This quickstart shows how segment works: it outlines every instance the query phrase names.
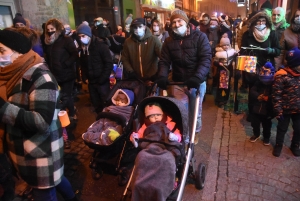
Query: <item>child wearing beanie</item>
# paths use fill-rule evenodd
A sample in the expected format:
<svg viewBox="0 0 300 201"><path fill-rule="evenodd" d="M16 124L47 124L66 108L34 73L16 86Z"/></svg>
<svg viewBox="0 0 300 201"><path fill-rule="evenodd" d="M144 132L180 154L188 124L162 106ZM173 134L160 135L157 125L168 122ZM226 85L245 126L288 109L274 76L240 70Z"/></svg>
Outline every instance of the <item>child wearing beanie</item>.
<svg viewBox="0 0 300 201"><path fill-rule="evenodd" d="M235 49L231 48L231 47L229 38L222 37L220 41L219 47L216 48L216 53L214 59L214 64L217 68L217 73L219 77L217 87L217 91L215 100L216 104L220 107L224 106L227 102L229 97L230 89L230 83L233 70L232 62L233 62L236 55Z"/></svg>
<svg viewBox="0 0 300 201"><path fill-rule="evenodd" d="M291 118L293 122L293 130L294 130L291 144L290 148L294 156L300 156L300 147L299 149L300 141L300 103L299 99L300 95L300 91L299 87L300 83L300 50L297 48L292 48L286 55L287 67L279 71L285 71L285 73L276 74L272 92L272 100L274 107L274 112L276 117L278 121L276 139L276 144L273 150L273 155L277 157L280 156L283 145L285 133L287 132L290 120Z"/></svg>
<svg viewBox="0 0 300 201"><path fill-rule="evenodd" d="M156 102L151 102L153 103L148 103L145 107L144 111L146 120L145 121L145 122L140 129L139 129L137 133L133 132L130 137L130 139L136 148L137 146L137 141L139 138L143 138L145 129L150 125L156 122L165 122L167 128L171 131L168 138L171 141L176 141L181 142L181 138L182 138L179 130L177 129L174 130L175 126L176 128L176 123L172 121L172 118L164 113L160 104Z"/></svg>
<svg viewBox="0 0 300 201"><path fill-rule="evenodd" d="M270 141L272 122L272 118L274 117L273 112L273 107L271 99L272 88L272 84L274 79L275 68L272 66L271 62L267 62L261 69L259 73L259 79L250 90L250 94L249 99L252 103L253 119L252 117L251 125L253 129L253 135L250 139L250 142L255 142L259 139L260 135L260 126L262 123L263 131L263 141L264 145L269 145Z"/></svg>

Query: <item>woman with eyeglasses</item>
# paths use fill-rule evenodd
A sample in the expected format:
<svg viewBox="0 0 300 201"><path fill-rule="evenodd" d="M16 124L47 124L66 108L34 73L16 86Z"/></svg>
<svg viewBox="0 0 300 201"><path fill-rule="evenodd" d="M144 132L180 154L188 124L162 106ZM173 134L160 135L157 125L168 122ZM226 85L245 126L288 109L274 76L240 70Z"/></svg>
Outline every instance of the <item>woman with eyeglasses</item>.
<svg viewBox="0 0 300 201"><path fill-rule="evenodd" d="M252 13L249 18L248 23L248 31L245 32L242 37L242 42L241 46L248 49L241 49L240 54L245 55L256 56L257 58L256 68L256 72L259 72L266 62L270 61L274 67L275 63L274 58L280 54L279 43L277 37L271 18L265 10L261 10ZM249 86L249 91L255 83L259 79L258 74L245 72L245 76ZM249 121L251 121L252 105L251 100L249 100L249 93L248 95L248 107L249 115L247 119Z"/></svg>

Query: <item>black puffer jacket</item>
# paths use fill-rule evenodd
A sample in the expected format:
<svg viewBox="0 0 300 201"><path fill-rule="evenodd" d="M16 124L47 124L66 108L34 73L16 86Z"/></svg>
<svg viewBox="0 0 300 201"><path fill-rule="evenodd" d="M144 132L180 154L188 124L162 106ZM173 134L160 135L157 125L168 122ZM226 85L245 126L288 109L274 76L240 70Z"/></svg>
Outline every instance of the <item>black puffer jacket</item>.
<svg viewBox="0 0 300 201"><path fill-rule="evenodd" d="M48 65L50 70L55 77L58 83L63 82L72 81L70 80L75 80L76 76L76 73L74 63L76 61L77 55L78 55L77 50L72 38L67 36L63 36L63 32L55 41L54 43L49 45L45 45L46 61Z"/></svg>
<svg viewBox="0 0 300 201"><path fill-rule="evenodd" d="M188 79L193 76L197 77L201 80L205 81L207 75L211 64L211 48L207 36L202 32L197 29L191 24L189 24L190 34L183 37L177 35L172 31L169 36L165 41L162 48L161 55L161 59L159 62L159 76L168 77L169 69L172 63L172 77L173 81L180 82L186 81Z"/></svg>
<svg viewBox="0 0 300 201"><path fill-rule="evenodd" d="M273 117L273 106L271 98L272 98L272 85L266 85L261 82L262 81L257 81L251 89L250 92L250 100L253 104L253 108L252 109L253 113L257 114L264 115L271 117ZM268 96L268 101L260 101L257 99L259 95L260 95L263 94L264 96Z"/></svg>
<svg viewBox="0 0 300 201"><path fill-rule="evenodd" d="M108 45L102 40L92 35L91 42L88 47L88 48L89 49L84 51L81 47L80 52L80 62L81 66L87 68L87 75L89 83L95 83L104 84L105 82L109 82L109 80L110 74L113 68L113 64L112 57L111 57Z"/></svg>

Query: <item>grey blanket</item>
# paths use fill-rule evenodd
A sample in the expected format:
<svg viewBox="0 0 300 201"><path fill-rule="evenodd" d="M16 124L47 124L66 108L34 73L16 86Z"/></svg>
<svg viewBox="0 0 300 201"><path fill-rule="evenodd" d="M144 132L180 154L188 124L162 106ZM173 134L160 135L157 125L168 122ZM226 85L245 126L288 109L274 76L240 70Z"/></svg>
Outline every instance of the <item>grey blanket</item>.
<svg viewBox="0 0 300 201"><path fill-rule="evenodd" d="M116 106L113 105L109 106L103 109L103 112L109 112L122 115L123 116L126 118L126 122L128 122L131 116L131 114L134 108L132 107L134 106Z"/></svg>
<svg viewBox="0 0 300 201"><path fill-rule="evenodd" d="M95 144L104 145L108 145L112 144L112 141L109 139L108 134L110 133L105 132L107 129L112 128L119 132L120 136L122 133L122 127L114 121L106 118L101 118L89 127L86 132L82 136L85 141L90 142Z"/></svg>
<svg viewBox="0 0 300 201"><path fill-rule="evenodd" d="M169 131L165 125L165 124L159 122L151 125L145 130L144 135L145 139L150 140L150 142L143 142L138 145L142 149L137 156L135 163L135 169L132 178L131 186L132 192L132 201L165 201L171 193L174 188L175 180L176 169L175 158L180 153L175 147L181 148L181 143L177 142L169 142L168 137Z"/></svg>

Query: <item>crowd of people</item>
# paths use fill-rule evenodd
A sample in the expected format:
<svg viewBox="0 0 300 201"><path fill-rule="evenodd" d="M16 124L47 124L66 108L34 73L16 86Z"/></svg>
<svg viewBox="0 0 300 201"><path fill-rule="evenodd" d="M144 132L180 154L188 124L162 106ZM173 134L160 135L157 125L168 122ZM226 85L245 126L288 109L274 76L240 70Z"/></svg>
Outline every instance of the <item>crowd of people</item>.
<svg viewBox="0 0 300 201"><path fill-rule="evenodd" d="M248 118L253 128L253 135L249 140L254 143L260 136L260 123L263 127L264 145L270 145L270 133L273 117L278 119L276 142L273 152L274 156L280 157L284 136L292 118L294 131L291 147L292 154L300 157L300 124L297 123L300 118L300 93L298 86L300 79L300 46L299 42L300 26L300 9L296 10L288 24L285 18L285 10L279 7L273 9L268 0L259 10L252 12L248 17L243 19L239 15L235 20L227 15L218 16L203 14L200 21L194 16L188 17L184 11L175 9L164 24L157 19L148 16L133 18L131 13L124 22L124 30L121 24L117 26L117 31L114 35L107 19L96 17L92 25L84 21L74 30L57 19L50 19L43 24L43 32L40 36L32 29L28 20L18 13L13 20L13 26L0 31L0 146L1 164L10 161L20 177L33 188L33 196L35 200L56 200L56 190L62 194L65 200L77 200L69 182L63 175L63 148L70 148L70 140L74 139L71 128L78 122L74 102L76 91L81 84L87 84L92 105L96 113L101 112L105 106L105 100L110 91L110 80L116 56L123 65L125 78L142 80L149 87L156 83L160 89L167 90L169 94L184 103L188 109L190 118L193 118L197 88L200 92L200 98L195 137L195 144L197 144L201 128L202 108L205 93L212 93L213 87L217 88L215 102L219 107L223 107L229 99L231 78L234 72L233 62L238 55L252 55L257 57L255 69L256 73L241 71L242 83L241 88L249 91ZM71 123L67 128L68 138L62 137L62 127L57 115L60 110L66 110ZM9 185L1 186L0 196L5 200L12 200L11 193L8 189ZM185 83L178 86L167 86L170 81ZM7 175L11 175L11 168L6 168ZM235 40L240 51L235 50Z"/></svg>

